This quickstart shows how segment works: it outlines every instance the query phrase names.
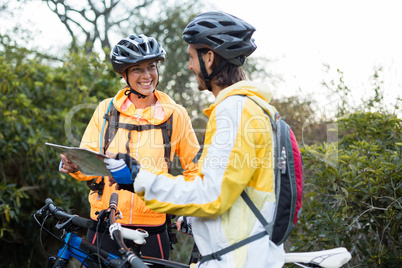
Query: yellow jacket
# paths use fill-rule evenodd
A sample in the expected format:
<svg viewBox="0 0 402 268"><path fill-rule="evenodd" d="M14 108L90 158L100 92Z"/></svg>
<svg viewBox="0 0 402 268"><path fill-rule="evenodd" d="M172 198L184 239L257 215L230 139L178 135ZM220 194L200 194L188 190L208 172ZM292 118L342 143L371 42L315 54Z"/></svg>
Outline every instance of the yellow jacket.
<svg viewBox="0 0 402 268"><path fill-rule="evenodd" d="M136 193L144 199L147 206L155 211L190 216L192 223L194 239L202 256L208 255L265 230L263 226L240 196L241 192L245 190L267 221L272 222L275 209L275 193L272 146L273 142L271 123L268 118L253 100L257 102L271 115L275 115L276 109L268 104L271 98L271 91L266 86L246 81L241 81L221 91L212 105L204 112L209 118L207 126L203 151L198 163L198 176L192 180L188 180L185 175L176 177L155 169L141 169L134 183ZM238 268L249 267L255 268L276 267L282 267L284 263L284 251L282 246L276 246L267 235L222 256L222 261L210 260L200 266L205 267L234 267Z"/></svg>
<svg viewBox="0 0 402 268"><path fill-rule="evenodd" d="M113 104L120 113L119 123L143 125L149 124L158 125L164 122L172 115L171 154L171 161L175 153L180 159L182 167L185 171L186 176L193 177L197 174L197 165L192 161L199 150L199 146L187 112L183 107L177 104L166 94L158 91L154 93L158 100L157 105L143 109L136 109L133 103L127 101L127 97L124 93L125 89L121 89L113 99ZM106 176L103 196L90 190L89 199L91 207L91 218L96 219L96 212L108 208L111 194L117 191L119 195L118 209L122 212L123 216L119 223L140 226L155 226L162 225L166 219L165 214L152 211L145 206L144 202L137 195L125 190L115 190L115 186L110 187ZM142 167L155 166L167 173L167 166L164 156L163 138L161 129L152 129L139 132L132 130L129 145L130 155L140 163ZM100 152L100 137L105 114L112 97L101 102L96 109L83 135L80 147L91 149ZM128 130L119 128L114 138L109 145L108 151L115 154L119 153L127 153ZM77 171L71 174L76 180L87 181L96 178L99 183L102 177L86 176Z"/></svg>

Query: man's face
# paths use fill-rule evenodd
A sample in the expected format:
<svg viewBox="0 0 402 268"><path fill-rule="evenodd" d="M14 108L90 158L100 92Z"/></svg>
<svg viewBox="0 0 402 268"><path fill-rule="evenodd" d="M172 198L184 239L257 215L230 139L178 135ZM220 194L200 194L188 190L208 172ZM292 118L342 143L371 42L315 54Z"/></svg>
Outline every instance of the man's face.
<svg viewBox="0 0 402 268"><path fill-rule="evenodd" d="M187 52L189 56L189 64L188 68L193 71L193 72L196 76L198 85L198 89L201 91L205 90L208 88L206 86L201 72L200 65L196 49L190 45L188 45Z"/></svg>

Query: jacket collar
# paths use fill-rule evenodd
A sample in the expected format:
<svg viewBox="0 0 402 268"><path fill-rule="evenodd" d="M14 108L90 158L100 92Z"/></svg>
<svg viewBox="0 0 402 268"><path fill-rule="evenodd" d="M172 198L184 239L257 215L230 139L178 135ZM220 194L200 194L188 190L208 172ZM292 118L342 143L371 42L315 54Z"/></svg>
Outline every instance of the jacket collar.
<svg viewBox="0 0 402 268"><path fill-rule="evenodd" d="M237 95L244 95L248 96L254 100L264 108L269 114L273 116L276 112L276 109L272 106L268 104L272 98L272 93L270 89L267 85L253 82L249 81L240 81L222 90L217 96L214 103L210 105L210 107L204 110L204 114L205 114L209 117L212 112L220 102L221 102L225 99L230 96Z"/></svg>
<svg viewBox="0 0 402 268"><path fill-rule="evenodd" d="M158 101L157 105L145 108L146 109L137 109L134 104L129 105L128 107L125 105L128 97L124 93L126 89L125 87L118 92L114 98L113 102L116 108L120 113L125 115L129 117L133 117L137 119L145 120L148 124L152 124L157 125L162 123L168 119L172 114L175 108L176 104L168 95L156 89L154 93Z"/></svg>

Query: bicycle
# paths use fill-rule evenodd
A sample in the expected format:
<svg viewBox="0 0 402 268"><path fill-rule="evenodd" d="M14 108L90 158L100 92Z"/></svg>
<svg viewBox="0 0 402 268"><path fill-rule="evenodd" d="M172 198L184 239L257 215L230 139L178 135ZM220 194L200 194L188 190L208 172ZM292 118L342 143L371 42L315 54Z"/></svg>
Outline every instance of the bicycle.
<svg viewBox="0 0 402 268"><path fill-rule="evenodd" d="M121 224L116 222L116 218L119 214L117 211L118 197L117 193L113 193L110 199L108 209L100 211L98 218L99 221L108 220L110 234L120 250L121 257L103 250L87 241L80 238L76 232L83 228L88 229L94 227L94 223L92 220L64 212L60 207L56 207L51 199L47 198L44 206L32 215L41 228L46 231L54 237L62 242L63 246L59 249L57 256L50 256L49 260L48 267L59 268L67 267L69 259L73 257L82 263L82 266L91 268L94 267L123 267L146 268L154 264L161 264L167 267L180 268L187 268L190 266L166 260L139 255L141 245L145 243L145 238L149 235L146 231L139 229L135 230L123 227ZM61 238L56 236L44 227L45 222L49 216L59 220L54 227L62 232ZM135 249L128 249L123 239L129 239L134 241ZM38 221L38 216L44 216L43 224ZM41 240L42 249L47 253L43 245Z"/></svg>
<svg viewBox="0 0 402 268"><path fill-rule="evenodd" d="M67 267L68 261L72 256L82 263L81 267L87 267L92 268L103 267L124 268L128 267L139 268L146 268L155 264L158 264L173 268L189 268L189 265L167 260L144 256L140 254L141 247L145 242L145 238L149 235L146 231L139 229L135 230L124 227L115 221L119 214L117 210L118 198L118 193L113 193L110 199L109 208L100 212L98 216L98 221L107 221L109 225L109 231L119 250L121 257L103 250L87 241L83 240L76 234L78 230L92 228L94 224L92 220L75 215L67 213L60 208L55 206L50 198L47 198L43 207L31 215L41 227L40 243L43 249L47 254L42 242L42 230L44 230L62 242L63 246L59 250L57 256L50 256L47 268L62 268ZM286 253L285 258L285 263L291 263L305 268L312 267L333 268L340 267L347 263L351 258L351 254L343 247L326 250L309 252L300 252ZM63 235L60 238L45 228L44 224L50 216L60 221L55 224L56 229L61 230ZM128 248L125 244L123 239L129 239L134 241L134 248ZM38 221L38 216L44 216L43 224Z"/></svg>

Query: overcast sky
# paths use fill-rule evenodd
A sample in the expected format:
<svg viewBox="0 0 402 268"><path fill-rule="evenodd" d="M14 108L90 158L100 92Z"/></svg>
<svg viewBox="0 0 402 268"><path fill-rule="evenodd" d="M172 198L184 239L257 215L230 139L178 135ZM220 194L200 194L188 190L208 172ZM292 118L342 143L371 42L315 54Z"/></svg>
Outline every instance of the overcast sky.
<svg viewBox="0 0 402 268"><path fill-rule="evenodd" d="M258 47L253 56L262 56L271 60L268 66L270 72L282 76L284 81L272 87L275 96L314 93L324 105L333 101L323 89L321 82L325 79L330 80L334 77L336 69L343 71L346 84L353 90L356 101L371 92L370 79L376 67L383 67L384 88L387 101L391 101L397 96L401 96L402 76L402 14L402 1L396 0L281 0L220 0L214 2L218 9L235 15L245 20L254 26L257 30L254 35ZM41 1L36 1L27 6L26 10L17 19L23 21L29 18L33 21L26 26L43 33L34 36L33 44L40 44L45 43L51 48L56 48L66 44L70 41L67 32L56 16L49 11ZM11 23L6 23L0 19L0 32L4 30ZM323 64L328 64L333 71L329 74L325 74Z"/></svg>
<svg viewBox="0 0 402 268"><path fill-rule="evenodd" d="M382 66L384 71L384 87L388 102L397 96L401 96L402 76L402 1L396 0L338 0L334 1L322 0L251 0L243 1L221 0L215 2L222 10L237 16L245 20L256 27L257 31L254 35L258 47L255 54L264 56L274 60L269 66L273 71L283 75L285 81L276 87L274 91L279 94L283 94L287 91L292 92L318 92L323 89L321 83L324 79L325 75L323 64L329 64L334 73L338 69L344 72L345 83L355 92L355 99L359 99L367 93L366 88L371 90L369 78L374 74L374 68ZM331 74L326 76L326 80L331 79Z"/></svg>

